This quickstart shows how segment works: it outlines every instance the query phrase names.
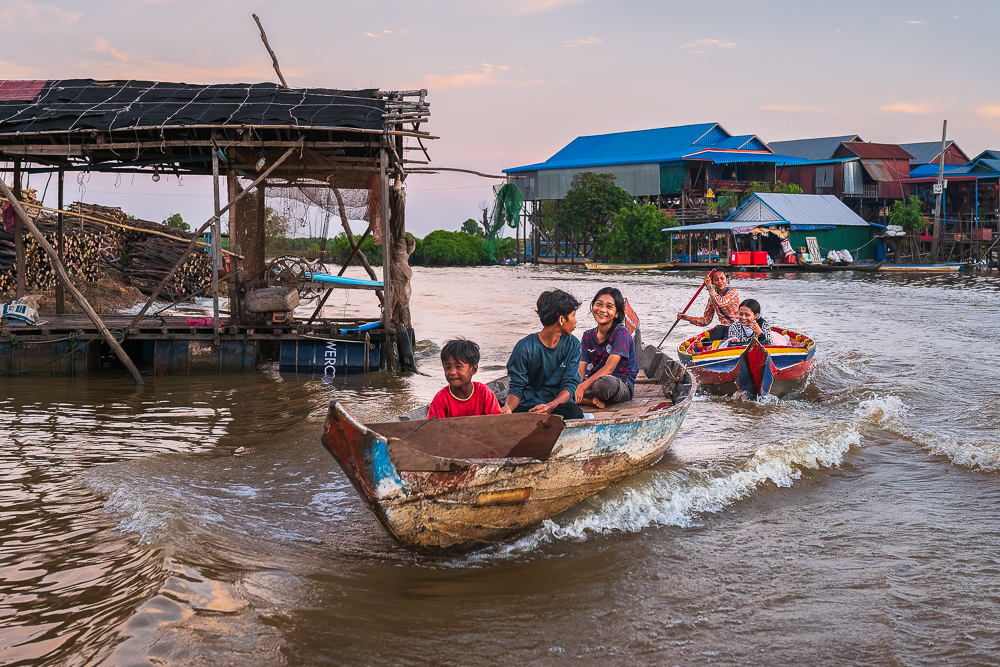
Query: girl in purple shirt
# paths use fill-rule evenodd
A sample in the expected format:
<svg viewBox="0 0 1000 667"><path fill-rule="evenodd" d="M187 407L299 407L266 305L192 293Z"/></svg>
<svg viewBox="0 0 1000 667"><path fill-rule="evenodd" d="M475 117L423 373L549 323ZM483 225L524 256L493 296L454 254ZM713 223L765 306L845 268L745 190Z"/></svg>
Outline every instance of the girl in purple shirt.
<svg viewBox="0 0 1000 667"><path fill-rule="evenodd" d="M624 297L617 288L607 287L600 290L591 303L591 313L598 325L583 334L579 372L582 382L577 386L575 398L578 405L590 405L602 409L607 403L619 403L631 400L638 368L634 342L624 323L625 311Z"/></svg>

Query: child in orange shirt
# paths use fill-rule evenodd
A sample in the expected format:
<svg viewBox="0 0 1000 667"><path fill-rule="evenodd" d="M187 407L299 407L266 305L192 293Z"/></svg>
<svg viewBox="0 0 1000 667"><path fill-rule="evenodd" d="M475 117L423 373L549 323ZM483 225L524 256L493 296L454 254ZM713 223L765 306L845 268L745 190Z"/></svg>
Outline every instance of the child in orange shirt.
<svg viewBox="0 0 1000 667"><path fill-rule="evenodd" d="M479 346L470 340L457 339L446 342L441 352L441 358L448 386L439 391L428 408L428 419L502 414L497 399L491 390L481 383L473 382L472 377L478 370L480 355Z"/></svg>

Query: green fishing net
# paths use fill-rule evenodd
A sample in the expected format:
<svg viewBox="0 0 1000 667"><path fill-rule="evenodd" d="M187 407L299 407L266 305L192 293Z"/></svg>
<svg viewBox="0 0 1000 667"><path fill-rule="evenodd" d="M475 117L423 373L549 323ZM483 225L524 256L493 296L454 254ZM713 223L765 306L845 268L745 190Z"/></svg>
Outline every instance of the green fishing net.
<svg viewBox="0 0 1000 667"><path fill-rule="evenodd" d="M483 247L488 250L491 260L497 261L495 253L499 244L498 239L505 225L515 229L518 227L521 210L523 203L523 194L517 186L509 182L501 186L494 187L495 197L494 207L490 221L490 227L483 242Z"/></svg>

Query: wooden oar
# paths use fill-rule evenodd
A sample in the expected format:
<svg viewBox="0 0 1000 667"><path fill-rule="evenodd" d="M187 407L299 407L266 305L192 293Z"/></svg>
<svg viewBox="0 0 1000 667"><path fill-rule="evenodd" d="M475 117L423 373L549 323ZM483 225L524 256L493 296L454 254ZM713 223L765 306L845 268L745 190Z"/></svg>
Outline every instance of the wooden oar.
<svg viewBox="0 0 1000 667"><path fill-rule="evenodd" d="M704 281L682 312L682 316L689 309L705 286ZM657 349L659 349L676 326L680 322L680 317L678 316L674 323L657 346ZM717 269L712 269L708 275L709 279L713 276Z"/></svg>

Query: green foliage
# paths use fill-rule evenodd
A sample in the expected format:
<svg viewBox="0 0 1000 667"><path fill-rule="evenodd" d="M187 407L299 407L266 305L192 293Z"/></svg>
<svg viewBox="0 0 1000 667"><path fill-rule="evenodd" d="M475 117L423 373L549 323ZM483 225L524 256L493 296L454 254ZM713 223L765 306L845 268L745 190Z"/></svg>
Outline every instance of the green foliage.
<svg viewBox="0 0 1000 667"><path fill-rule="evenodd" d="M911 233L924 230L928 227L928 222L925 220L920 211L920 202L916 196L911 195L907 204L901 201L895 201L890 209L889 220L889 224L901 226L906 232Z"/></svg>
<svg viewBox="0 0 1000 667"><path fill-rule="evenodd" d="M487 262L489 257L481 238L462 232L451 232L443 230L437 230L427 235L419 246L421 263L428 266L468 266L479 265Z"/></svg>
<svg viewBox="0 0 1000 667"><path fill-rule="evenodd" d="M612 228L604 237L600 246L601 253L609 262L628 263L648 263L664 261L669 248L669 235L661 230L679 225L677 220L651 205L623 208L614 218Z"/></svg>
<svg viewBox="0 0 1000 667"><path fill-rule="evenodd" d="M360 252L351 259L351 265L363 265L358 254L363 253L368 259L370 264L374 266L382 266L382 250L381 245L376 245L373 236L367 236L361 244ZM351 246L345 234L341 233L327 244L330 260L342 264L351 253Z"/></svg>
<svg viewBox="0 0 1000 667"><path fill-rule="evenodd" d="M758 192L788 194L805 194L799 185L792 183L787 184L779 180L774 183L751 181L747 187L743 194L743 202L753 194Z"/></svg>
<svg viewBox="0 0 1000 667"><path fill-rule="evenodd" d="M179 213L175 213L163 221L163 224L169 227L186 231L190 230L190 225L183 221L182 217Z"/></svg>
<svg viewBox="0 0 1000 667"><path fill-rule="evenodd" d="M614 184L615 179L614 175L606 173L583 172L574 176L569 190L559 206L556 216L556 221L561 229L591 237L597 240L607 232L615 215L624 208L634 208L633 198L628 192Z"/></svg>
<svg viewBox="0 0 1000 667"><path fill-rule="evenodd" d="M474 219L470 218L465 221L459 231L475 236L484 237L484 232L480 224Z"/></svg>

